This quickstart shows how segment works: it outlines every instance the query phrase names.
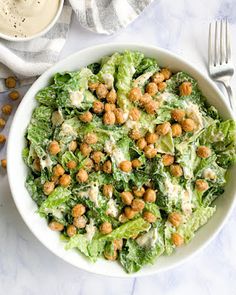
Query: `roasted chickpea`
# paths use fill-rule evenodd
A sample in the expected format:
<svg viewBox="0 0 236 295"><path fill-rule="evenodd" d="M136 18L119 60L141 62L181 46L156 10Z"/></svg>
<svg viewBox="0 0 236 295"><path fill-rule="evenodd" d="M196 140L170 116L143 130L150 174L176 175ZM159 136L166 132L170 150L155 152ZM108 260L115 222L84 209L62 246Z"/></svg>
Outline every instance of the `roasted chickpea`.
<svg viewBox="0 0 236 295"><path fill-rule="evenodd" d="M166 154L162 156L162 162L164 166L169 166L173 164L174 162L174 156L167 154Z"/></svg>
<svg viewBox="0 0 236 295"><path fill-rule="evenodd" d="M208 181L206 181L202 179L198 179L197 181L196 179L195 186L196 190L202 192L208 190L209 186L207 182Z"/></svg>
<svg viewBox="0 0 236 295"><path fill-rule="evenodd" d="M97 135L94 133L89 133L85 135L84 139L85 143L90 144L96 144L98 140Z"/></svg>
<svg viewBox="0 0 236 295"><path fill-rule="evenodd" d="M192 84L189 82L183 82L179 87L180 96L187 96L191 94L192 92Z"/></svg>
<svg viewBox="0 0 236 295"><path fill-rule="evenodd" d="M53 175L57 177L58 177L62 176L65 172L64 168L59 164L58 164L54 167L53 168Z"/></svg>
<svg viewBox="0 0 236 295"><path fill-rule="evenodd" d="M133 187L133 193L135 196L140 198L143 197L143 196L145 192L145 191L144 187L139 188L135 187L134 189Z"/></svg>
<svg viewBox="0 0 236 295"><path fill-rule="evenodd" d="M184 242L184 238L179 234L177 233L173 233L171 236L172 243L177 247L181 246Z"/></svg>
<svg viewBox="0 0 236 295"><path fill-rule="evenodd" d="M48 224L50 225L48 225L51 230L56 231L62 231L64 229L64 225L58 222L54 221L53 221Z"/></svg>
<svg viewBox="0 0 236 295"><path fill-rule="evenodd" d="M72 170L76 168L77 166L77 165L76 161L72 160L68 162L67 161L66 167L67 165L68 169Z"/></svg>
<svg viewBox="0 0 236 295"><path fill-rule="evenodd" d="M146 141L148 144L152 144L156 143L158 139L158 135L156 133L152 133L148 132L145 137Z"/></svg>
<svg viewBox="0 0 236 295"><path fill-rule="evenodd" d="M119 168L124 172L128 173L131 172L132 168L132 163L130 161L126 160L122 161L119 165Z"/></svg>
<svg viewBox="0 0 236 295"><path fill-rule="evenodd" d="M5 169L7 168L7 160L6 159L2 159L1 162L1 167Z"/></svg>
<svg viewBox="0 0 236 295"><path fill-rule="evenodd" d="M125 207L124 212L124 213L126 217L126 218L131 219L135 217L133 216L135 216L137 212L135 211L130 207Z"/></svg>
<svg viewBox="0 0 236 295"><path fill-rule="evenodd" d="M199 146L197 149L197 156L201 158L207 158L211 156L211 151L209 147L205 146Z"/></svg>
<svg viewBox="0 0 236 295"><path fill-rule="evenodd" d="M153 213L149 211L145 211L143 214L143 216L144 220L145 220L150 223L154 223L155 222L157 218L156 217Z"/></svg>
<svg viewBox="0 0 236 295"><path fill-rule="evenodd" d="M169 122L165 122L161 124L156 127L156 130L157 134L165 136L163 135L165 135L170 131L171 125Z"/></svg>
<svg viewBox="0 0 236 295"><path fill-rule="evenodd" d="M71 176L67 174L65 174L61 176L59 180L59 184L64 187L68 187L70 185L71 181Z"/></svg>
<svg viewBox="0 0 236 295"><path fill-rule="evenodd" d="M134 121L138 121L140 118L141 114L139 110L137 109L139 108L134 108L130 110L129 113L129 118Z"/></svg>
<svg viewBox="0 0 236 295"><path fill-rule="evenodd" d="M76 227L74 225L70 225L68 226L66 231L68 236L71 237L75 235L76 233Z"/></svg>
<svg viewBox="0 0 236 295"><path fill-rule="evenodd" d="M85 158L84 165L83 164L85 170L86 169L89 173L94 167L94 161L93 163L92 159L88 158L86 160Z"/></svg>
<svg viewBox="0 0 236 295"><path fill-rule="evenodd" d="M142 138L138 139L138 141L136 143L137 147L141 150L143 150L147 145L147 143L145 139L143 138Z"/></svg>
<svg viewBox="0 0 236 295"><path fill-rule="evenodd" d="M164 68L162 69L161 70L161 75L162 73L164 77L164 81L165 80L171 79L170 78L172 74L172 73L169 69L165 68Z"/></svg>
<svg viewBox="0 0 236 295"><path fill-rule="evenodd" d="M124 213L122 213L119 217L119 219L118 217L119 222L124 223L128 221L128 219Z"/></svg>
<svg viewBox="0 0 236 295"><path fill-rule="evenodd" d="M180 124L176 123L171 125L172 135L174 137L180 137L182 134L182 128Z"/></svg>
<svg viewBox="0 0 236 295"><path fill-rule="evenodd" d="M133 197L132 193L128 191L125 191L120 194L120 195L123 203L127 205L131 205L133 198Z"/></svg>
<svg viewBox="0 0 236 295"><path fill-rule="evenodd" d="M155 114L157 111L159 107L159 103L156 101L152 100L152 101L147 102L144 106L147 113L151 114Z"/></svg>
<svg viewBox="0 0 236 295"><path fill-rule="evenodd" d="M43 191L45 195L50 195L53 191L55 187L54 182L50 182L48 181L44 183L43 187Z"/></svg>
<svg viewBox="0 0 236 295"><path fill-rule="evenodd" d="M122 124L126 121L123 110L120 108L116 108L114 111L116 122L116 124Z"/></svg>
<svg viewBox="0 0 236 295"><path fill-rule="evenodd" d="M41 159L37 158L33 161L33 168L34 170L39 172L40 170L41 172L41 167L40 160Z"/></svg>
<svg viewBox="0 0 236 295"><path fill-rule="evenodd" d="M145 93L140 99L139 101L142 106L146 106L144 105L147 104L152 101L152 97L147 93Z"/></svg>
<svg viewBox="0 0 236 295"><path fill-rule="evenodd" d="M105 112L112 111L114 111L116 109L116 105L111 103L106 103L105 106L104 110L105 108Z"/></svg>
<svg viewBox="0 0 236 295"><path fill-rule="evenodd" d="M133 159L131 163L132 163L132 167L135 168L139 168L142 164L140 160L138 159Z"/></svg>
<svg viewBox="0 0 236 295"><path fill-rule="evenodd" d="M2 118L0 118L0 128L2 128L6 125L6 121Z"/></svg>
<svg viewBox="0 0 236 295"><path fill-rule="evenodd" d="M103 165L102 167L103 171L104 172L109 174L112 173L112 164L110 160L107 160Z"/></svg>
<svg viewBox="0 0 236 295"><path fill-rule="evenodd" d="M172 176L177 177L181 177L183 174L183 170L181 166L177 164L172 164L170 167L170 172Z"/></svg>
<svg viewBox="0 0 236 295"><path fill-rule="evenodd" d="M78 182L83 183L87 181L88 179L88 174L86 170L84 169L80 169L76 175L76 178Z"/></svg>
<svg viewBox="0 0 236 295"><path fill-rule="evenodd" d="M145 156L149 159L153 158L157 155L157 151L156 147L155 149L153 145L149 145L145 147L144 150Z"/></svg>
<svg viewBox="0 0 236 295"><path fill-rule="evenodd" d="M108 198L111 198L113 194L113 185L111 184L107 184L103 185L103 195Z"/></svg>
<svg viewBox="0 0 236 295"><path fill-rule="evenodd" d="M114 125L116 121L116 117L114 113L115 112L109 111L107 113L106 111L104 115L103 116L103 123L107 125Z"/></svg>
<svg viewBox="0 0 236 295"><path fill-rule="evenodd" d="M89 90L92 92L96 91L97 87L98 87L99 83L90 83L88 86Z"/></svg>
<svg viewBox="0 0 236 295"><path fill-rule="evenodd" d="M5 86L8 88L15 88L16 86L16 78L14 77L7 77L9 78L5 79Z"/></svg>
<svg viewBox="0 0 236 295"><path fill-rule="evenodd" d="M115 261L117 259L118 255L116 250L113 250L112 254L109 250L109 252L105 249L103 253L103 254L105 258L106 259L110 261Z"/></svg>
<svg viewBox="0 0 236 295"><path fill-rule="evenodd" d="M79 119L83 122L88 123L86 122L91 122L93 118L93 116L91 112L88 111L84 113L79 116Z"/></svg>
<svg viewBox="0 0 236 295"><path fill-rule="evenodd" d="M146 87L146 91L149 95L153 96L158 92L158 88L156 83L152 82L150 83L148 83Z"/></svg>
<svg viewBox="0 0 236 295"><path fill-rule="evenodd" d="M99 227L101 233L104 234L108 234L112 232L112 225L111 223L106 221L107 222L105 222L100 225L100 229Z"/></svg>
<svg viewBox="0 0 236 295"><path fill-rule="evenodd" d="M142 136L140 132L137 128L133 128L135 129L130 130L129 135L130 138L134 140L139 140Z"/></svg>
<svg viewBox="0 0 236 295"><path fill-rule="evenodd" d="M86 227L87 219L83 216L78 216L80 217L75 217L73 220L73 224L76 228L81 229Z"/></svg>
<svg viewBox="0 0 236 295"><path fill-rule="evenodd" d="M121 239L117 239L113 241L113 243L115 250L122 250L123 244L123 240Z"/></svg>
<svg viewBox="0 0 236 295"><path fill-rule="evenodd" d="M173 212L168 215L168 220L174 227L178 227L181 223L182 221L182 217L180 213L176 212Z"/></svg>
<svg viewBox="0 0 236 295"><path fill-rule="evenodd" d="M184 119L181 123L182 129L186 132L192 132L196 129L196 125L194 121L192 119L186 118L188 119Z"/></svg>
<svg viewBox="0 0 236 295"><path fill-rule="evenodd" d="M129 100L133 102L138 101L139 101L142 96L142 92L140 88L138 87L136 87L132 89L131 90L129 93Z"/></svg>
<svg viewBox="0 0 236 295"><path fill-rule="evenodd" d="M165 82L161 82L157 84L158 88L158 91L162 92L166 89L167 85L167 83Z"/></svg>
<svg viewBox="0 0 236 295"><path fill-rule="evenodd" d="M2 144L6 142L6 137L2 134L0 134L0 144Z"/></svg>
<svg viewBox="0 0 236 295"><path fill-rule="evenodd" d="M4 104L6 105L3 105L1 109L2 109L3 114L8 115L10 115L12 112L12 106L8 104Z"/></svg>
<svg viewBox="0 0 236 295"><path fill-rule="evenodd" d="M103 254L106 259L111 261L115 261L117 258L117 250L114 249L113 253L111 253L107 251L105 250L107 249L105 249Z"/></svg>
<svg viewBox="0 0 236 295"><path fill-rule="evenodd" d="M164 81L165 79L164 75L162 73L159 72L155 73L152 77L152 81L157 84Z"/></svg>
<svg viewBox="0 0 236 295"><path fill-rule="evenodd" d="M76 205L72 208L72 212L71 213L74 218L76 218L82 216L86 211L86 209L84 205L82 204L78 204Z"/></svg>
<svg viewBox="0 0 236 295"><path fill-rule="evenodd" d="M58 142L54 140L55 141L53 141L49 144L49 148L48 149L50 154L55 156L56 155L61 151L59 150L61 150Z"/></svg>
<svg viewBox="0 0 236 295"><path fill-rule="evenodd" d="M150 188L149 188L145 191L144 196L143 198L145 202L147 202L154 203L156 200L156 194L155 190L154 190Z"/></svg>
<svg viewBox="0 0 236 295"><path fill-rule="evenodd" d="M185 115L185 111L182 109L173 109L171 112L171 118L176 121L179 122L180 122L184 119Z"/></svg>
<svg viewBox="0 0 236 295"><path fill-rule="evenodd" d="M92 148L86 143L82 143L80 146L80 150L83 156L87 157L88 156L89 156L92 150Z"/></svg>
<svg viewBox="0 0 236 295"><path fill-rule="evenodd" d="M143 210L145 206L145 202L141 199L134 199L132 202L131 206L132 210L139 212Z"/></svg>
<svg viewBox="0 0 236 295"><path fill-rule="evenodd" d="M100 102L102 101L97 100L93 102L93 112L97 114L99 114L103 112L104 110L104 103Z"/></svg>
<svg viewBox="0 0 236 295"><path fill-rule="evenodd" d="M10 99L15 101L16 100L20 98L20 93L18 91L14 90L15 91L11 91L8 95L8 96Z"/></svg>
<svg viewBox="0 0 236 295"><path fill-rule="evenodd" d="M100 83L96 89L96 94L99 99L107 98L106 97L108 93L108 90L106 86L107 85L105 85L101 83Z"/></svg>
<svg viewBox="0 0 236 295"><path fill-rule="evenodd" d="M73 152L77 149L77 142L75 141L71 141L69 145L69 149L72 153Z"/></svg>
<svg viewBox="0 0 236 295"><path fill-rule="evenodd" d="M113 89L111 90L109 90L111 91L107 94L106 99L108 103L115 104L117 99L117 95L115 90Z"/></svg>
<svg viewBox="0 0 236 295"><path fill-rule="evenodd" d="M100 151L96 151L92 153L91 157L94 162L98 164L99 164L104 156L104 155L105 154Z"/></svg>

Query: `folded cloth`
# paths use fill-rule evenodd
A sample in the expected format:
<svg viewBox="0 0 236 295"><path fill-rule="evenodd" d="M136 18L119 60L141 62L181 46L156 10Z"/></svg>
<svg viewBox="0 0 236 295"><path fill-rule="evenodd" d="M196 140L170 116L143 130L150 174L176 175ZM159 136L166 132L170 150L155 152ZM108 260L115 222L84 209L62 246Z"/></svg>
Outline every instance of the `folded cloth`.
<svg viewBox="0 0 236 295"><path fill-rule="evenodd" d="M66 3L63 8L63 10L59 19L52 29L44 35L31 41L21 42L14 42L1 39L0 42L0 92L6 90L4 84L4 78L10 75L14 75L25 84L27 81L31 81L33 77L40 75L53 64L57 61L60 53L65 43L70 24L72 11L71 6ZM24 78L30 78L29 80Z"/></svg>
<svg viewBox="0 0 236 295"><path fill-rule="evenodd" d="M85 28L91 31L98 33L107 34L111 34L124 27L125 27L135 19L153 0L78 0L69 0L72 6L78 17L80 24Z"/></svg>

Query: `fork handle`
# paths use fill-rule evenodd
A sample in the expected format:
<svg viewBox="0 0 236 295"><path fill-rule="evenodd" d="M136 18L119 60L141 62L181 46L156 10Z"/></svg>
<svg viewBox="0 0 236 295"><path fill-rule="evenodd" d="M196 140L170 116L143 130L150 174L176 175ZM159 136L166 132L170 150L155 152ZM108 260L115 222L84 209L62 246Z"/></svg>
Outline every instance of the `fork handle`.
<svg viewBox="0 0 236 295"><path fill-rule="evenodd" d="M235 116L236 116L236 107L235 103L232 89L229 83L223 82L225 83L223 83L227 92L231 108L232 109Z"/></svg>

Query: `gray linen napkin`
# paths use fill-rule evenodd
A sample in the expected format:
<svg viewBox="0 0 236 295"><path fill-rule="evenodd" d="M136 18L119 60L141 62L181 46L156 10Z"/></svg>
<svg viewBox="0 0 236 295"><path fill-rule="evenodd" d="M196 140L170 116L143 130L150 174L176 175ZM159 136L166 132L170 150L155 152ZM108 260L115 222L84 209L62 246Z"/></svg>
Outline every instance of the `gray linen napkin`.
<svg viewBox="0 0 236 295"><path fill-rule="evenodd" d="M125 27L135 19L150 3L155 0L69 0L72 6L78 17L80 24L85 28L89 30L97 33L108 34L112 34L118 30Z"/></svg>

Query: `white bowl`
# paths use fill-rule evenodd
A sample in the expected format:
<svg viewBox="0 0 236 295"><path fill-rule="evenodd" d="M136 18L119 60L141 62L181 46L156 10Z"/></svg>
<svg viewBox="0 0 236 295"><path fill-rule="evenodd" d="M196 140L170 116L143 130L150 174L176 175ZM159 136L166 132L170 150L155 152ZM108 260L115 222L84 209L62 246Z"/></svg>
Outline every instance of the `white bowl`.
<svg viewBox="0 0 236 295"><path fill-rule="evenodd" d="M201 73L195 67L179 57L165 50L158 48L144 45L130 44L110 44L91 47L76 53L61 61L45 72L32 86L27 93L19 106L14 118L10 132L8 144L8 174L10 186L15 203L22 217L34 235L50 250L55 254L73 265L84 270L95 273L110 276L123 277L142 276L151 274L172 268L190 257L209 243L212 238L217 234L227 219L233 207L236 184L232 177L229 178L224 195L216 200L217 210L215 214L207 224L199 230L191 243L178 249L173 255L160 257L154 265L149 265L143 268L140 272L128 275L118 263L110 262L100 258L97 263L93 264L75 250L65 251L63 242L59 238L59 234L51 231L48 227L45 220L41 218L36 213L37 207L25 187L25 181L28 171L22 159L21 153L25 144L24 135L33 111L37 104L34 98L37 92L42 88L48 85L49 80L56 72L65 71L73 71L99 60L105 55L109 55L116 51L123 51L126 49L142 51L147 56L153 57L157 59L160 66L165 66L174 71L185 71L194 77L198 82L209 103L217 108L225 119L233 117L232 113L226 104L223 96L214 83ZM231 175L236 174L236 165L231 170Z"/></svg>
<svg viewBox="0 0 236 295"><path fill-rule="evenodd" d="M11 35L7 35L0 32L0 38L10 41L19 42L25 41L29 41L34 39L38 37L40 37L45 34L54 26L58 19L61 14L63 8L64 2L64 0L60 0L60 1L57 13L56 14L52 20L48 25L48 26L43 29L43 30L38 33L28 37L15 37Z"/></svg>

